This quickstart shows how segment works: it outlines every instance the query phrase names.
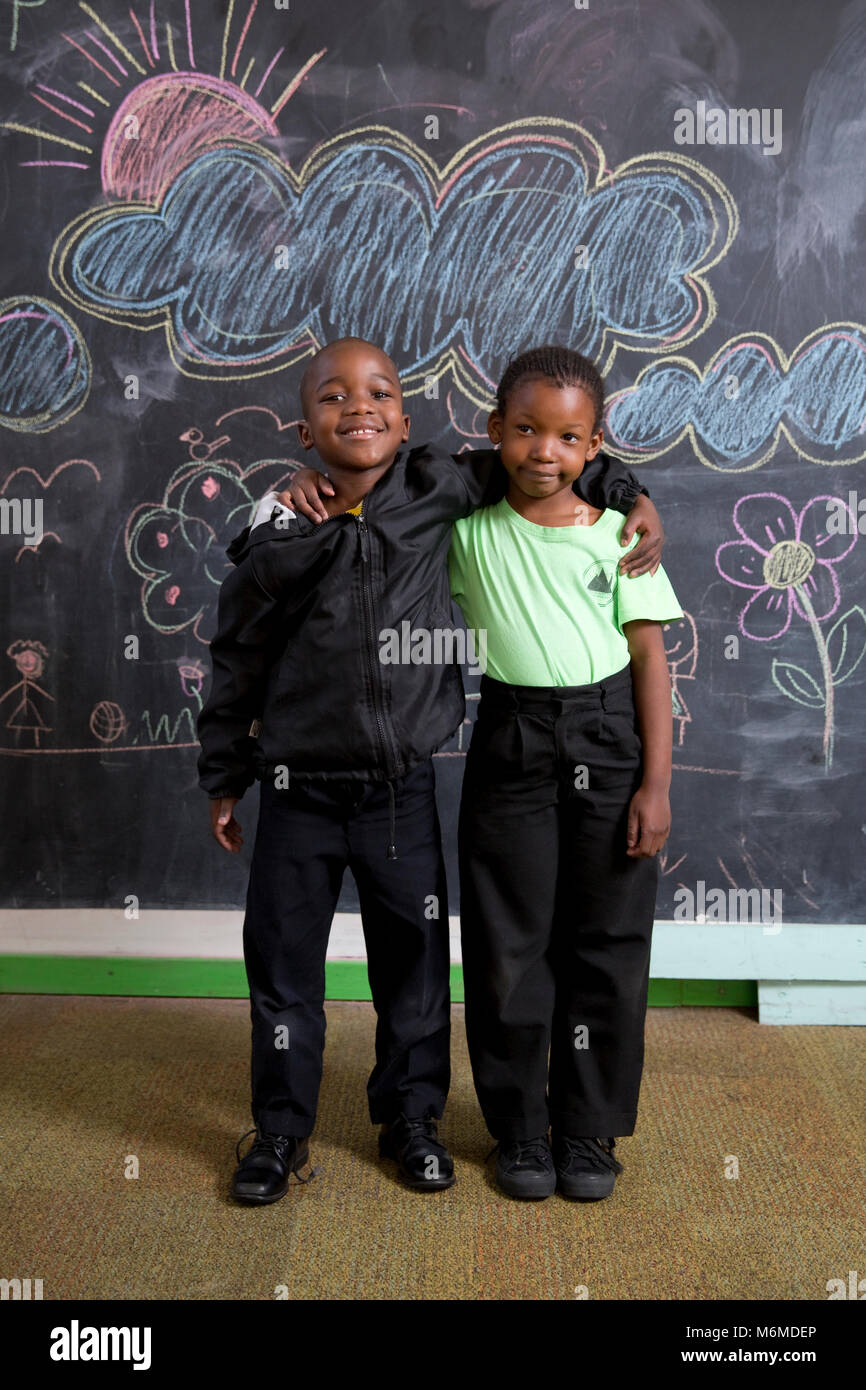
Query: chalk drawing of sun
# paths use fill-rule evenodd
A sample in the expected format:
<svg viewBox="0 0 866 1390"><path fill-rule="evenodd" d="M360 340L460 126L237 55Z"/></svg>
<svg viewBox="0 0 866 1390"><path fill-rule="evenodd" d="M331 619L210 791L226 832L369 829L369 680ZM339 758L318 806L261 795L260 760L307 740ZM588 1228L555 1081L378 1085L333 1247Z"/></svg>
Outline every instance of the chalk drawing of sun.
<svg viewBox="0 0 866 1390"><path fill-rule="evenodd" d="M219 73L213 75L197 70L189 0L184 0L183 23L159 17L156 0L139 0L129 8L128 46L87 2L79 0L78 8L92 25L61 33L64 41L91 65L90 82L76 81L76 96L38 82L29 95L65 123L62 134L10 121L0 125L72 151L75 156L20 160L21 167L93 168L98 157L103 192L107 197L156 205L177 175L204 151L240 141L254 141L278 134L276 119L315 63L324 56L324 49L310 56L268 108L259 101L285 48L280 47L263 69L253 92L248 91L257 57L241 58L259 0L251 0L242 22L235 23L235 0L229 0L223 29ZM99 151L95 122L105 118L99 107L115 110ZM69 125L84 133L88 141L69 135Z"/></svg>

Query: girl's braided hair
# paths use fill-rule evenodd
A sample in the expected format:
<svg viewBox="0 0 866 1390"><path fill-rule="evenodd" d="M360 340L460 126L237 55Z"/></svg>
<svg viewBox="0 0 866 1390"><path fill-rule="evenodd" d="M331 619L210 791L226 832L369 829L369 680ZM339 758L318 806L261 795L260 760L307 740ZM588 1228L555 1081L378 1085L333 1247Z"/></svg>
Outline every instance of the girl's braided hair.
<svg viewBox="0 0 866 1390"><path fill-rule="evenodd" d="M509 394L518 383L527 377L540 376L550 379L559 387L578 386L585 390L593 400L595 410L593 433L601 427L604 408L604 383L597 369L590 359L574 350L558 345L544 345L524 351L508 363L497 388L496 405L499 414L504 415Z"/></svg>

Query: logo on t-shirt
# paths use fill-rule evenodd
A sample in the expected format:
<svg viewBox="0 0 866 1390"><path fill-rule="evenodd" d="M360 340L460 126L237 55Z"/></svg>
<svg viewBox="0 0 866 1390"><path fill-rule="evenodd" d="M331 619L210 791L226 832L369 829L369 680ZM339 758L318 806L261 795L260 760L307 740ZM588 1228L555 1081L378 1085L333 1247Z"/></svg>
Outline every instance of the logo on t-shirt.
<svg viewBox="0 0 866 1390"><path fill-rule="evenodd" d="M601 607L612 603L616 589L617 561L594 561L584 573L584 581L587 591L597 602Z"/></svg>

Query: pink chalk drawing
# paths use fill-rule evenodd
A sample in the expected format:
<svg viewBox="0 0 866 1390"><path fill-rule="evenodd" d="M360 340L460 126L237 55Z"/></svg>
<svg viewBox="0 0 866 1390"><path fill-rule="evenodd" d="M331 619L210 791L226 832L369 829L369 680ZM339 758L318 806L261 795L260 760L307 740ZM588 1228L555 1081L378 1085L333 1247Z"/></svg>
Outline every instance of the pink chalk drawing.
<svg viewBox="0 0 866 1390"><path fill-rule="evenodd" d="M189 443L189 453L191 458L197 461L208 459L214 451L231 441L231 437L227 435L222 435L209 443L205 441L202 431L197 428L193 427L182 433L179 437L180 441Z"/></svg>
<svg viewBox="0 0 866 1390"><path fill-rule="evenodd" d="M178 66L184 62L182 26L168 4L160 18L155 0L150 0L149 21L127 10L135 32L126 31L135 53L91 6L79 0L79 6L101 30L79 30L76 38L61 29L60 38L91 66L90 82L108 81L112 90L105 94L79 79L77 88L102 107L116 106L100 151L95 149L97 108L62 90L37 82L30 96L62 122L75 128L76 137L16 122L1 123L50 144L79 153L76 159L53 157L19 161L22 167L90 169L97 158L102 188L107 199L158 203L174 179L201 153L239 144L249 145L279 136L277 118L327 50L316 51L305 60L266 109L261 95L269 81L281 79L277 65L286 48L281 45L267 63L252 95L246 89L255 64L265 59L253 54L239 72L239 62L259 0L251 0L244 20L235 15L235 0L225 6L219 75L198 71L194 53L190 0L184 0L187 70ZM46 0L12 0L14 34L17 39L18 9L44 4ZM231 41L235 46L230 68L226 71ZM235 18L241 27L237 38L232 31Z"/></svg>
<svg viewBox="0 0 866 1390"><path fill-rule="evenodd" d="M716 552L716 566L723 579L736 586L753 592L739 615L739 631L748 639L759 642L777 641L788 633L796 616L810 626L818 652L820 679L794 663L773 659L771 674L775 686L789 699L806 707L824 710L823 752L826 772L833 765L835 688L851 676L866 652L866 613L856 604L843 613L826 633L821 624L836 614L841 602L841 590L835 566L849 554L857 540L857 520L841 499L826 495L813 497L799 513L787 498L768 492L742 496L734 506L733 523L741 538L723 543ZM844 529L829 529L830 517L844 514L850 519Z"/></svg>
<svg viewBox="0 0 866 1390"><path fill-rule="evenodd" d="M20 639L13 642L6 650L6 655L12 659L21 677L19 681L0 696L0 707L15 694L18 700L5 722L5 728L14 731L16 745L20 745L22 738L29 735L35 748L40 746L40 737L51 730L53 726L43 717L42 706L47 717L52 713L46 708L47 704L55 704L54 699L36 683L49 656L49 650L39 641Z"/></svg>
<svg viewBox="0 0 866 1390"><path fill-rule="evenodd" d="M178 668L184 695L197 699L200 707L201 703L201 692L205 678L205 672L202 666L197 660L181 664Z"/></svg>
<svg viewBox="0 0 866 1390"><path fill-rule="evenodd" d="M95 738L102 744L113 744L128 727L128 722L122 708L115 702L107 700L101 700L94 706L89 721L89 727Z"/></svg>
<svg viewBox="0 0 866 1390"><path fill-rule="evenodd" d="M490 443L486 428L487 411L477 407L473 409L468 420L464 420L467 404L462 398L455 400L455 394L450 388L446 394L446 408L451 426L465 441L460 447L460 452L470 448L486 448Z"/></svg>
<svg viewBox="0 0 866 1390"><path fill-rule="evenodd" d="M216 590L231 566L224 549L239 529L251 522L260 497L272 488L278 491L285 487L298 462L285 454L285 439L272 454L269 447L289 426L269 406L239 406L211 424L204 420L205 430L192 425L176 437L188 447L190 458L174 470L160 499L139 504L128 518L124 540L128 564L142 578L141 600L144 617L150 626L168 636L189 627L198 642L207 642L214 621ZM234 459L219 452L232 438L219 427L230 416L234 417ZM260 450L263 443L266 453L243 465L236 456Z"/></svg>
<svg viewBox="0 0 866 1390"><path fill-rule="evenodd" d="M281 433L288 429L301 423L301 417L299 416L283 421L280 416L269 407L257 405L246 405L236 407L216 419L215 427L221 426L223 421L235 415L248 415L263 414L269 416L276 429L277 433Z"/></svg>
<svg viewBox="0 0 866 1390"><path fill-rule="evenodd" d="M65 461L55 467L46 478L33 465L23 465L16 468L7 476L0 487L0 497L12 493L15 480L29 492L35 485L28 479L32 478L43 492L47 492L58 479L57 490L62 494L51 501L52 515L68 517L70 513L69 499L72 491L69 485L73 474L67 474L67 469L84 468L86 480L88 470L99 484L102 480L100 472L92 462L86 459L74 458ZM61 537L55 530L44 530L37 545L22 544L14 558L17 564L26 553L32 556L50 551L51 547L44 546L46 541L53 538L59 546L63 543ZM75 473L75 488L82 489L85 481Z"/></svg>
<svg viewBox="0 0 866 1390"><path fill-rule="evenodd" d="M200 72L172 72L146 77L118 106L102 146L101 175L104 192L119 199L158 203L179 173L207 148L221 147L234 142L256 141L265 136L275 137L279 132L273 116L235 83Z"/></svg>

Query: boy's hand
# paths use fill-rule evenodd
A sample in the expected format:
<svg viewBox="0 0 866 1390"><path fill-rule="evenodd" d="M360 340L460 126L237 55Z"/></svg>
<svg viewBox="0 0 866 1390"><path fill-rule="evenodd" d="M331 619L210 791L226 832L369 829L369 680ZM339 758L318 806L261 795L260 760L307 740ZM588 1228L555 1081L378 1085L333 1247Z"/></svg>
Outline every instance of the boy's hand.
<svg viewBox="0 0 866 1390"><path fill-rule="evenodd" d="M241 827L233 815L233 809L239 798L233 797L211 798L210 805L211 831L214 837L223 848L232 853L238 853L243 843Z"/></svg>
<svg viewBox="0 0 866 1390"><path fill-rule="evenodd" d="M636 531L642 534L642 538L638 545L619 562L620 573L628 577L636 577L648 572L654 574L659 566L665 538L660 516L652 501L644 494L640 494L628 515L619 540L622 545L628 545Z"/></svg>
<svg viewBox="0 0 866 1390"><path fill-rule="evenodd" d="M665 792L653 790L641 785L631 800L628 816L627 837L627 856L632 857L652 857L659 853L669 835L671 826L671 815L669 797Z"/></svg>
<svg viewBox="0 0 866 1390"><path fill-rule="evenodd" d="M315 469L303 466L296 470L286 490L278 495L278 500L284 505L304 515L317 524L329 517L322 496L335 496L335 489L326 476Z"/></svg>

